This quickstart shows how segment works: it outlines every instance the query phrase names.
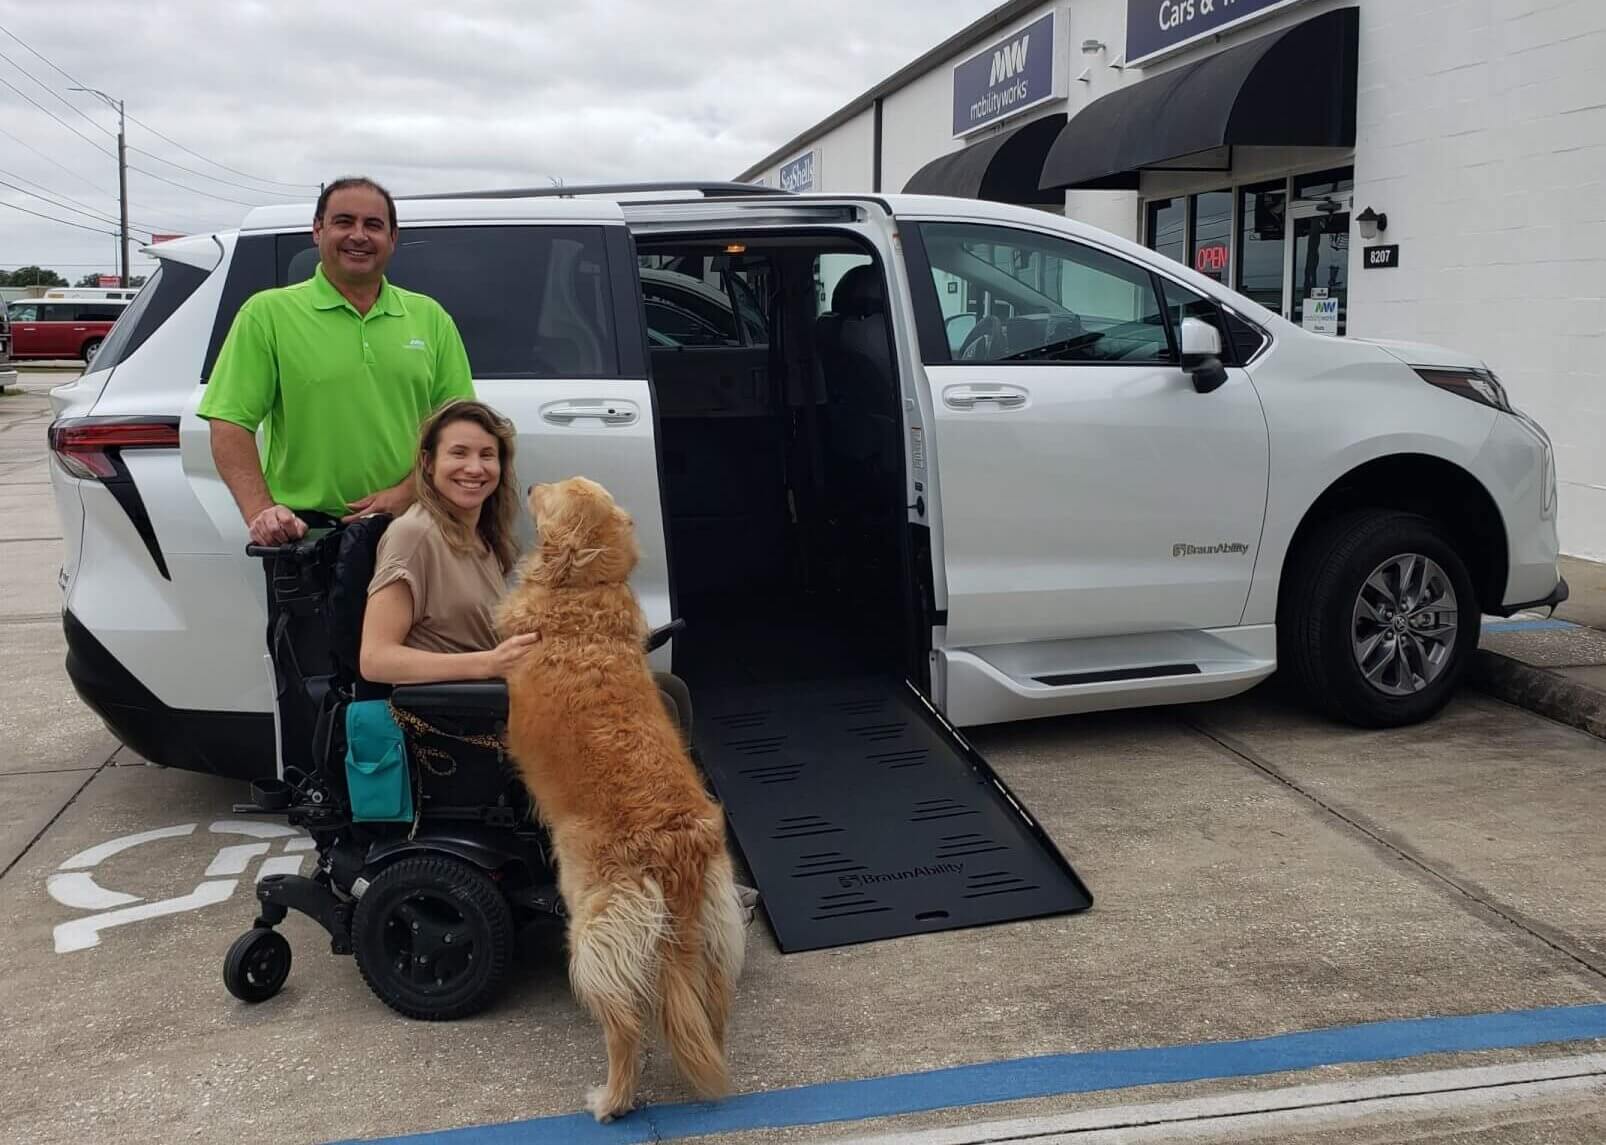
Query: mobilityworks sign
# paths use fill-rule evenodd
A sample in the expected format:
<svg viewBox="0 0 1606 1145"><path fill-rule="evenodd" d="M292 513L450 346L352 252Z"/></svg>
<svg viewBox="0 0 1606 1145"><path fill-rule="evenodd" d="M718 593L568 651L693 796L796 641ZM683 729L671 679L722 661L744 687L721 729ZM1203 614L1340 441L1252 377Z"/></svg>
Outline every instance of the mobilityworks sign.
<svg viewBox="0 0 1606 1145"><path fill-rule="evenodd" d="M1135 66L1207 35L1211 35L1305 0L1127 0L1127 24L1126 63Z"/></svg>
<svg viewBox="0 0 1606 1145"><path fill-rule="evenodd" d="M1052 12L953 68L953 135L957 137L1005 119L1053 97L1056 48L1054 16Z"/></svg>

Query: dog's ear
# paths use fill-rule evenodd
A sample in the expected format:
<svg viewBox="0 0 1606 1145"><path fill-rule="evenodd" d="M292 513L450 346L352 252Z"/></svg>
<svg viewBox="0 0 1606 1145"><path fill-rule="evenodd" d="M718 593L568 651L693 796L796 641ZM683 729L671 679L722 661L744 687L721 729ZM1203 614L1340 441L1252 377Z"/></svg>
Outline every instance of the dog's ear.
<svg viewBox="0 0 1606 1145"><path fill-rule="evenodd" d="M573 567L584 567L590 564L607 551L607 549L598 547L592 547L578 550L574 552L571 562Z"/></svg>

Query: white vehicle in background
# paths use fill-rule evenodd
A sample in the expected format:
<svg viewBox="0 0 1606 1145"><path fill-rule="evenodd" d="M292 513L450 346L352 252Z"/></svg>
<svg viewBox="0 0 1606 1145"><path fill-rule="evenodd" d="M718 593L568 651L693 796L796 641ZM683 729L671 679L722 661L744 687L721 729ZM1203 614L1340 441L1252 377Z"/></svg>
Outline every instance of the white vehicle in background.
<svg viewBox="0 0 1606 1145"><path fill-rule="evenodd" d="M392 280L440 299L462 329L481 397L516 421L520 484L583 473L604 483L633 514L643 555L634 584L652 624L689 619L673 650L677 671L711 635L786 650L799 673L883 672L907 680L955 725L1214 699L1246 690L1284 666L1319 708L1362 726L1398 725L1431 717L1451 696L1477 644L1480 616L1559 602L1554 458L1544 431L1514 407L1485 362L1453 350L1316 336L1163 256L1072 220L995 203L907 196L796 195L727 186L404 200ZM238 230L171 240L151 250L160 267L81 379L53 392L52 477L66 540L64 615L70 674L83 698L142 756L174 766L252 777L273 771L272 683L263 663L263 571L245 556L246 530L212 460L197 403L233 314L248 295L312 273L311 205L255 209Z"/></svg>

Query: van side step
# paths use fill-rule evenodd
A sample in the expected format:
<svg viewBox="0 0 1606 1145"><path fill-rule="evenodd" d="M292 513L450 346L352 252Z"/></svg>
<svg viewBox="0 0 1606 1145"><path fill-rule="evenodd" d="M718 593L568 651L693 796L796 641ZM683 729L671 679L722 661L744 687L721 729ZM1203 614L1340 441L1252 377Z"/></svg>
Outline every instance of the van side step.
<svg viewBox="0 0 1606 1145"><path fill-rule="evenodd" d="M1140 667L1048 675L1033 677L1039 683L1055 687L1161 678L1202 674L1198 664L1167 664Z"/></svg>

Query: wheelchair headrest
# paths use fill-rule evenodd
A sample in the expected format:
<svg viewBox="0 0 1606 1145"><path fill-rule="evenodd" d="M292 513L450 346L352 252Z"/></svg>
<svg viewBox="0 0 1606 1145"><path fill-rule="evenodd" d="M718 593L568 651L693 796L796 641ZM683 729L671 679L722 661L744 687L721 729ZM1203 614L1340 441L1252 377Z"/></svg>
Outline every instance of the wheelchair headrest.
<svg viewBox="0 0 1606 1145"><path fill-rule="evenodd" d="M351 679L358 679L362 626L369 586L374 573L378 543L392 519L388 514L374 514L360 519L337 530L337 545L328 592L329 624L333 654L344 675Z"/></svg>

